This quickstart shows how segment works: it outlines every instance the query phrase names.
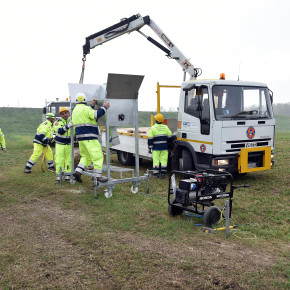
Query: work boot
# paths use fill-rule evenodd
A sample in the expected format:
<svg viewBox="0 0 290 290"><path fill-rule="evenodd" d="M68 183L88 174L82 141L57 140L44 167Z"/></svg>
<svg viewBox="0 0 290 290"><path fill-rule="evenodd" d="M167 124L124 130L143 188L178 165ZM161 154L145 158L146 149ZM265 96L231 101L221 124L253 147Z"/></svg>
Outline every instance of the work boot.
<svg viewBox="0 0 290 290"><path fill-rule="evenodd" d="M82 183L81 174L79 172L75 171L73 174L74 177L77 182Z"/></svg>
<svg viewBox="0 0 290 290"><path fill-rule="evenodd" d="M104 176L99 176L101 177L97 177L97 181L101 182L102 183L109 181L108 180L108 178Z"/></svg>
<svg viewBox="0 0 290 290"><path fill-rule="evenodd" d="M60 180L56 180L55 183L57 185L61 184L60 183Z"/></svg>
<svg viewBox="0 0 290 290"><path fill-rule="evenodd" d="M154 174L153 173L152 178L155 179L159 178L159 174Z"/></svg>
<svg viewBox="0 0 290 290"><path fill-rule="evenodd" d="M25 168L24 171L24 173L29 174L31 173L31 170Z"/></svg>
<svg viewBox="0 0 290 290"><path fill-rule="evenodd" d="M65 182L70 183L70 178L65 178Z"/></svg>
<svg viewBox="0 0 290 290"><path fill-rule="evenodd" d="M50 172L55 172L55 168L48 168L47 171Z"/></svg>

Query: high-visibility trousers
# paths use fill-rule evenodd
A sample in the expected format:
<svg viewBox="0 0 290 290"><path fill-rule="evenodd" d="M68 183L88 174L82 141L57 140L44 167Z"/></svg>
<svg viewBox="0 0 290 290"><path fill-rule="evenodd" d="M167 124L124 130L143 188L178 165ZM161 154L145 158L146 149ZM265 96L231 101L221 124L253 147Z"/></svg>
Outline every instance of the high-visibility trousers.
<svg viewBox="0 0 290 290"><path fill-rule="evenodd" d="M168 150L163 150L157 151L159 150L154 150L152 151L153 165L153 174L158 174L159 172L159 164L161 164L161 173L166 173L168 160Z"/></svg>
<svg viewBox="0 0 290 290"><path fill-rule="evenodd" d="M87 167L92 163L93 163L96 173L101 174L102 170L103 162L103 154L101 146L98 140L94 139L95 140L89 140L79 141L79 145L80 153L81 157L80 162L76 170L80 172L81 174L85 169L85 167Z"/></svg>
<svg viewBox="0 0 290 290"><path fill-rule="evenodd" d="M53 159L53 153L51 148L48 144L47 147L41 145L36 143L33 143L34 147L33 153L30 158L31 161L37 162L37 161L44 151L46 149L45 157L47 161L52 161Z"/></svg>
<svg viewBox="0 0 290 290"><path fill-rule="evenodd" d="M55 147L55 157L56 173L59 174L60 172L60 167L61 167L63 172L70 172L71 170L71 163L72 165L71 158L71 144L65 145L57 144L56 142Z"/></svg>

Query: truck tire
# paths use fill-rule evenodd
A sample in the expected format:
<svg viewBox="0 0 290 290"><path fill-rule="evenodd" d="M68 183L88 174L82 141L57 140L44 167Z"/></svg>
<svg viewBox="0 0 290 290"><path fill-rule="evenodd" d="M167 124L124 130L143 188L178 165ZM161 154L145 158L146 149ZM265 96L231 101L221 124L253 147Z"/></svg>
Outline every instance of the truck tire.
<svg viewBox="0 0 290 290"><path fill-rule="evenodd" d="M132 153L130 153L122 151L118 151L118 159L122 165L127 166L129 166L134 165L135 161L135 159Z"/></svg>
<svg viewBox="0 0 290 290"><path fill-rule="evenodd" d="M180 171L192 171L194 168L192 156L189 150L187 149L182 149L180 161L179 159L179 167Z"/></svg>

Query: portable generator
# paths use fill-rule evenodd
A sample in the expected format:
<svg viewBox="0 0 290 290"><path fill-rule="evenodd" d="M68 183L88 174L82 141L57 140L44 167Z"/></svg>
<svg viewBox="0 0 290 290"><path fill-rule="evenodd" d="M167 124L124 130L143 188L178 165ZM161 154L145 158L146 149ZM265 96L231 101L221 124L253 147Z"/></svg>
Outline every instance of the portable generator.
<svg viewBox="0 0 290 290"><path fill-rule="evenodd" d="M231 174L227 172L222 172L214 170L206 170L204 171L172 171L169 177L168 204L168 213L173 216L179 215L186 211L202 215L205 226L211 226L217 223L221 218L221 209L212 202L217 199L229 199L229 214L231 218L233 195L234 189L241 187L248 187L248 185L233 186L233 178Z"/></svg>

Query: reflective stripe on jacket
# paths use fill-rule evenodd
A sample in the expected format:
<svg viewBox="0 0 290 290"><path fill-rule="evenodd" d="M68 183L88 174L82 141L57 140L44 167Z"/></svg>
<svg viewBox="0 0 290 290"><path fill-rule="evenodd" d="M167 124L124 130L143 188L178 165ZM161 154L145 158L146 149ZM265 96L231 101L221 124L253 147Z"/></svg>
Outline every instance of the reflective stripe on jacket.
<svg viewBox="0 0 290 290"><path fill-rule="evenodd" d="M172 139L173 139L172 133L169 128L166 125L157 123L153 126L152 126L149 132L148 137L148 147L158 151L163 150L168 150L168 146L167 142Z"/></svg>
<svg viewBox="0 0 290 290"><path fill-rule="evenodd" d="M37 127L37 132L34 138L33 144L34 143L36 143L44 146L48 146L47 145L52 137L53 137L53 124L48 120L41 124L40 124L38 128Z"/></svg>
<svg viewBox="0 0 290 290"><path fill-rule="evenodd" d="M106 108L104 107L99 108L101 109L95 110L91 108L91 107L84 104L77 104L73 111L72 116L72 120L75 127L75 132L77 140L80 141L98 139L98 129L97 120L101 117L106 113Z"/></svg>
<svg viewBox="0 0 290 290"><path fill-rule="evenodd" d="M55 140L55 141L57 144L66 145L71 143L71 130L68 126L68 125L70 121L70 117L66 120L65 120L62 118L54 123L54 132L56 133Z"/></svg>

